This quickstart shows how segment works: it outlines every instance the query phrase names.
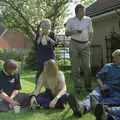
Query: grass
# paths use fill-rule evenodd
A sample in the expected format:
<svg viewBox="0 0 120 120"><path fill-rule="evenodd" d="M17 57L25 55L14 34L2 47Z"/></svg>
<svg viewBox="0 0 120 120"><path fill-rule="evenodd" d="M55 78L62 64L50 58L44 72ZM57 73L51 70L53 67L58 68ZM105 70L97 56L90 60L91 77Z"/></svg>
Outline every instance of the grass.
<svg viewBox="0 0 120 120"><path fill-rule="evenodd" d="M70 109L69 108L67 104L66 107L64 110L59 110L53 109L55 110L48 109L50 110L46 109L48 110L41 109L33 111L31 111L28 109L22 109L20 114L16 114L12 111L10 111L6 113L0 113L0 120L95 120L95 117L89 113L85 114L83 117L79 118L74 117L73 113L72 115L72 110ZM22 91L30 93L28 92L31 92L33 90L34 86L35 71L25 71L21 73L21 79ZM68 71L65 72L66 79L68 90L69 91L71 91L73 82L69 80L71 79L70 72ZM84 94L83 96L85 96Z"/></svg>

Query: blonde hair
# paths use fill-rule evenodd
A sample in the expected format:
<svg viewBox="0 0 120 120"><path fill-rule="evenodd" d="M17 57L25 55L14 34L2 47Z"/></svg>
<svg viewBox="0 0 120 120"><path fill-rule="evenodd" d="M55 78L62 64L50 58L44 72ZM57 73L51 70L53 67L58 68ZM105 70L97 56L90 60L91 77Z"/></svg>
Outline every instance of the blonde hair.
<svg viewBox="0 0 120 120"><path fill-rule="evenodd" d="M53 78L57 79L59 70L57 63L56 64L55 60L51 59L49 60L48 60L44 62L44 67L43 72L45 76L45 77L49 78Z"/></svg>
<svg viewBox="0 0 120 120"><path fill-rule="evenodd" d="M119 55L120 57L120 49L115 50L112 54L112 56L115 60Z"/></svg>

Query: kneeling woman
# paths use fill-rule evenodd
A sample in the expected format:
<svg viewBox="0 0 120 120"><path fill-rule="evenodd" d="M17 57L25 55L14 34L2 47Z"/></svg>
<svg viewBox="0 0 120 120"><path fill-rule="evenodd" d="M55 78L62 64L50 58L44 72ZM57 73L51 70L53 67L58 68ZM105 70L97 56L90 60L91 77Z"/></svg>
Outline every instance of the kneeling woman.
<svg viewBox="0 0 120 120"><path fill-rule="evenodd" d="M77 101L74 97L74 96L69 93L67 93L66 85L65 80L64 73L61 71L59 69L55 61L56 60L49 60L45 62L44 63L44 67L43 71L39 77L37 81L37 85L34 91L33 90L33 95L31 97L31 108L34 104L34 103L38 104L44 108L64 108L64 104L68 102L73 111L74 115L80 117L81 115L80 111L80 107ZM40 94L41 89L44 85L45 88L45 92L41 93Z"/></svg>

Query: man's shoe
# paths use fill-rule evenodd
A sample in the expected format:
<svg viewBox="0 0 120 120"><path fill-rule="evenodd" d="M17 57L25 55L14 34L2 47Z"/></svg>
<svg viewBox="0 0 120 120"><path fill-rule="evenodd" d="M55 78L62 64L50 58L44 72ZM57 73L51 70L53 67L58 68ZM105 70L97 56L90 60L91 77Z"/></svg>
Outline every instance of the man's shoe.
<svg viewBox="0 0 120 120"><path fill-rule="evenodd" d="M81 117L82 115L80 106L78 102L74 96L70 94L68 97L68 103L70 107L73 111L74 115L77 117Z"/></svg>

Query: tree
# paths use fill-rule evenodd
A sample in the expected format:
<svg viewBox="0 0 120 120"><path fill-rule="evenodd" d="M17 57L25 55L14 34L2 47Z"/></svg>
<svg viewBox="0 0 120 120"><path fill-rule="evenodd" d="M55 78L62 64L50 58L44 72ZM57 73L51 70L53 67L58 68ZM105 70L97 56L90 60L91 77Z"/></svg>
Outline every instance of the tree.
<svg viewBox="0 0 120 120"><path fill-rule="evenodd" d="M53 30L62 23L64 16L65 18L65 13L64 15L67 6L66 5L68 1L69 0L0 0L0 4L2 8L2 11L4 19L4 23L6 27L11 28L16 28L22 31L27 36L29 40L34 40L34 35L38 34L37 33L37 29L39 26L40 21L45 18L47 18L51 19L52 23L52 30Z"/></svg>
<svg viewBox="0 0 120 120"><path fill-rule="evenodd" d="M64 12L65 13L67 7L66 3L67 5L68 0L0 0L0 4L2 9L2 13L4 18L4 23L7 28L15 28L23 32L27 38L29 40L34 41L39 31L39 25L41 20L45 18L47 18L51 20L52 22L52 30L53 30L60 25L61 22L62 24L65 16ZM29 67L34 67L35 57L35 47L33 43L33 47L31 50L27 59L27 60L29 63Z"/></svg>
<svg viewBox="0 0 120 120"><path fill-rule="evenodd" d="M88 6L92 3L96 1L97 0L80 0L84 5Z"/></svg>

